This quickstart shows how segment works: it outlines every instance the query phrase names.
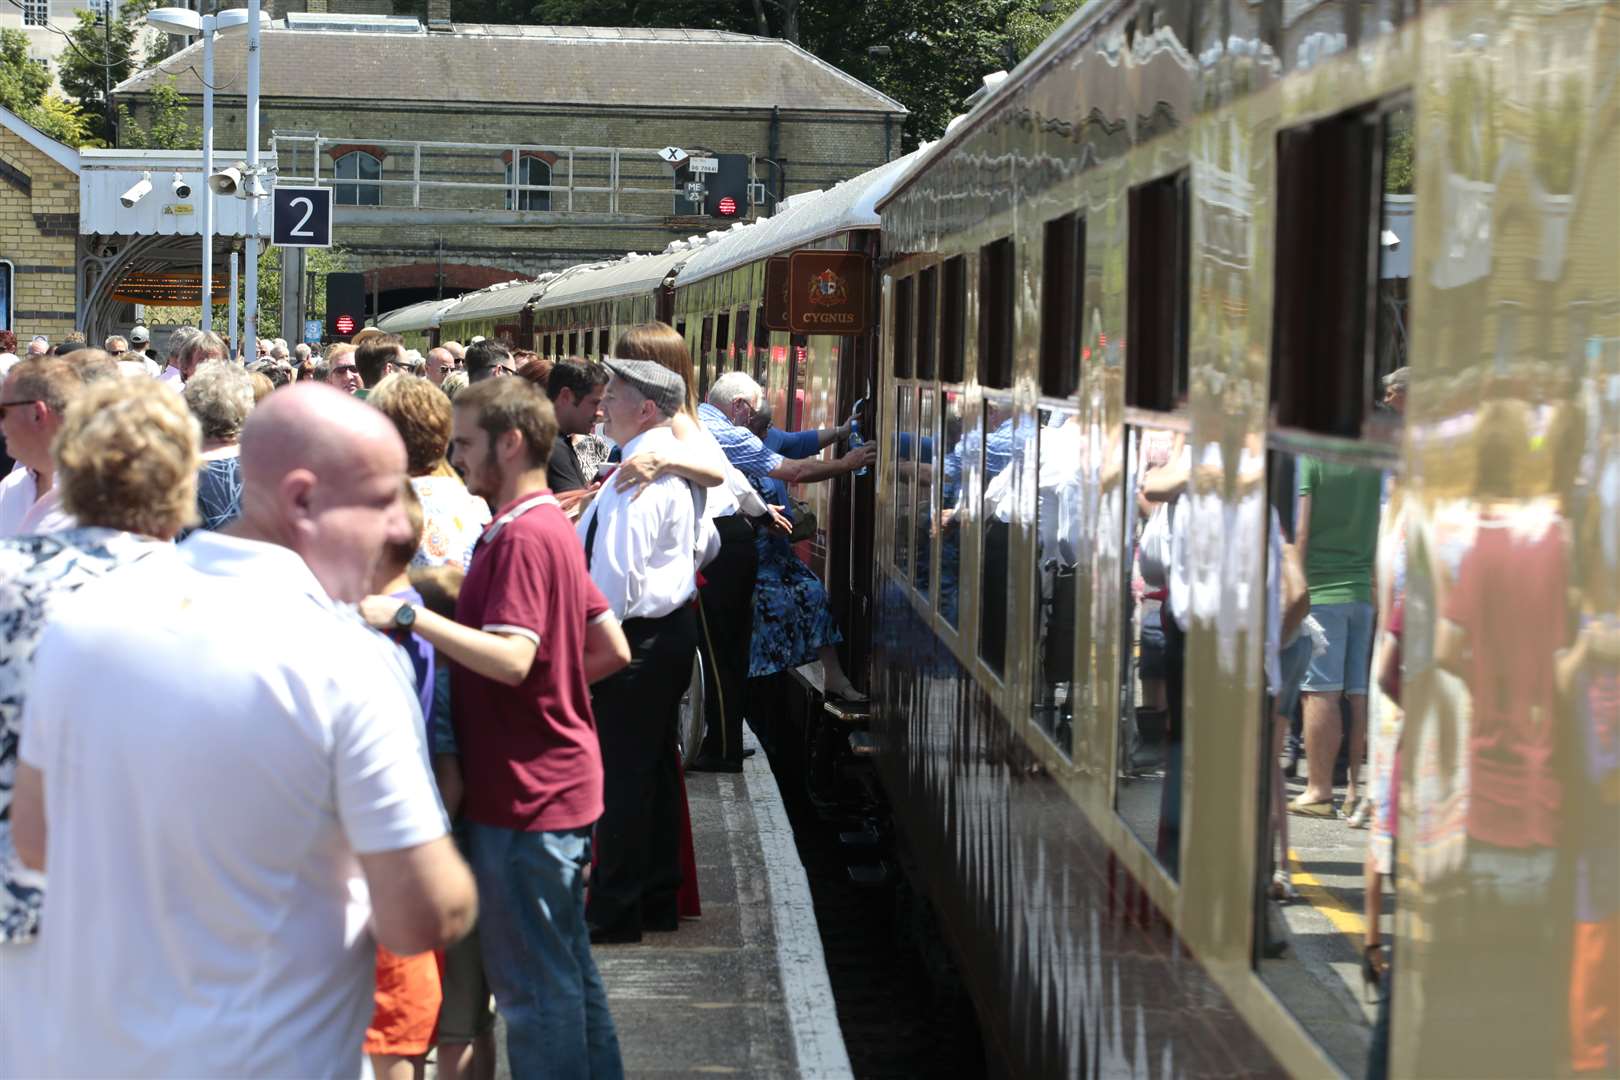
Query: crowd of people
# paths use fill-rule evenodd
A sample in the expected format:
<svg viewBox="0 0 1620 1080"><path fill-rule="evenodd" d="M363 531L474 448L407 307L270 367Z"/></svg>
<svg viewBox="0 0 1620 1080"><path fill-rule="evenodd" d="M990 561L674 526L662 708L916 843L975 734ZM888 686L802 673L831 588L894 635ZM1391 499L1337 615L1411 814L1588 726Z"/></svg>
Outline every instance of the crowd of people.
<svg viewBox="0 0 1620 1080"><path fill-rule="evenodd" d="M741 772L750 678L821 660L830 697L862 699L840 667L825 593L787 545L794 527L784 484L823 481L870 465L874 444L825 460L815 453L849 435L849 426L785 435L762 422L763 390L744 373L724 375L699 404L685 342L668 325L632 327L602 363L524 356L497 342L449 343L416 357L398 338L371 328L323 353L266 341L250 363L210 332L182 326L153 357L144 326L93 349L77 339L1 344L0 427L11 462L0 495L0 939L0 1075L259 1074L420 1077L433 1048L440 1077L493 1075L493 994L514 1076L622 1076L617 1032L591 948L670 931L699 910L678 732L679 705L701 656L709 726L692 769Z"/></svg>

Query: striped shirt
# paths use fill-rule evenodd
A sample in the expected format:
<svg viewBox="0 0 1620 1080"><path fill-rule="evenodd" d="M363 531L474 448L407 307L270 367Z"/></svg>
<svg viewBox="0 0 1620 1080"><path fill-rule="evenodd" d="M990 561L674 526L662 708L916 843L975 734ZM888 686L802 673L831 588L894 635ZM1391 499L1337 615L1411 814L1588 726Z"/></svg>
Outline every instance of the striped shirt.
<svg viewBox="0 0 1620 1080"><path fill-rule="evenodd" d="M734 424L715 406L706 402L699 405L698 418L719 444L731 464L751 480L762 480L784 464L783 456L768 448L747 429Z"/></svg>

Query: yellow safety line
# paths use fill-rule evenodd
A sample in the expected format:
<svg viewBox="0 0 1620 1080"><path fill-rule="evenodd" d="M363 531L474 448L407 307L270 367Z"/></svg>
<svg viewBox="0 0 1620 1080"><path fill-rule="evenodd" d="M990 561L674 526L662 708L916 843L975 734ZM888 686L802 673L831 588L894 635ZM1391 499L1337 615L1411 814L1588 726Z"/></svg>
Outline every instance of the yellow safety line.
<svg viewBox="0 0 1620 1080"><path fill-rule="evenodd" d="M1297 851L1291 848L1288 853L1291 870L1291 880L1299 895L1330 922L1341 933L1357 935L1364 938L1366 927L1364 914L1353 909L1305 869Z"/></svg>

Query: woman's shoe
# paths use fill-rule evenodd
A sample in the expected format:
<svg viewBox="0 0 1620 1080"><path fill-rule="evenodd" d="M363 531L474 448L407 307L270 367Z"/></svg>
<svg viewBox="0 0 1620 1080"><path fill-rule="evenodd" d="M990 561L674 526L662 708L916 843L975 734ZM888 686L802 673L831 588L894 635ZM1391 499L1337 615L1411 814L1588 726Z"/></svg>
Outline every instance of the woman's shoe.
<svg viewBox="0 0 1620 1080"><path fill-rule="evenodd" d="M869 698L851 686L840 689L827 688L823 696L828 700L840 704L852 706L863 706L869 704Z"/></svg>
<svg viewBox="0 0 1620 1080"><path fill-rule="evenodd" d="M1270 889L1270 898L1280 903L1288 903L1296 900L1300 897L1297 889L1292 885L1289 871L1282 869L1277 869L1274 873Z"/></svg>
<svg viewBox="0 0 1620 1080"><path fill-rule="evenodd" d="M1331 799L1318 802L1308 802L1302 796L1291 801L1286 805L1289 813L1299 816L1323 819L1332 819L1339 816L1332 803Z"/></svg>
<svg viewBox="0 0 1620 1080"><path fill-rule="evenodd" d="M1356 801L1353 811L1348 816L1347 823L1350 828L1359 829L1365 829L1369 827L1372 814L1372 803L1370 799L1362 798Z"/></svg>
<svg viewBox="0 0 1620 1080"><path fill-rule="evenodd" d="M1380 1000L1389 968L1388 961L1381 944L1371 943L1364 946L1362 961L1362 977L1364 1000L1369 1004L1375 1004Z"/></svg>

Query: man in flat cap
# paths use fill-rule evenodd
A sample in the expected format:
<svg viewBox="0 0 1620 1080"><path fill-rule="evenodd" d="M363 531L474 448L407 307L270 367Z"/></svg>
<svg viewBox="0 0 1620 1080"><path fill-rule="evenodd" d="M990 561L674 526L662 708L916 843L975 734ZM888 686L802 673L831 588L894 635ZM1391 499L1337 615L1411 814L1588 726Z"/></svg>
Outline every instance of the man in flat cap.
<svg viewBox="0 0 1620 1080"><path fill-rule="evenodd" d="M587 912L593 943L639 942L643 929L674 930L677 923L676 892L681 880L678 855L680 777L673 750L681 696L690 679L699 632L691 600L696 593L694 553L702 496L679 476L660 478L635 493L607 483L578 524L591 576L621 624L631 650L631 665L591 687L603 762L605 809L596 829L599 851ZM670 422L685 400L686 388L680 377L655 362L609 358L603 362L611 374L602 402L608 436L620 446L625 460L643 451L677 449Z"/></svg>

